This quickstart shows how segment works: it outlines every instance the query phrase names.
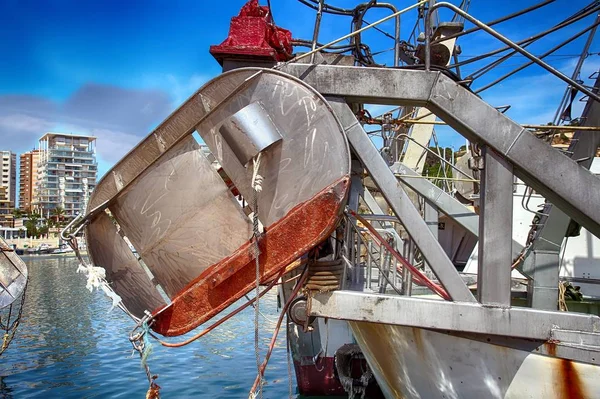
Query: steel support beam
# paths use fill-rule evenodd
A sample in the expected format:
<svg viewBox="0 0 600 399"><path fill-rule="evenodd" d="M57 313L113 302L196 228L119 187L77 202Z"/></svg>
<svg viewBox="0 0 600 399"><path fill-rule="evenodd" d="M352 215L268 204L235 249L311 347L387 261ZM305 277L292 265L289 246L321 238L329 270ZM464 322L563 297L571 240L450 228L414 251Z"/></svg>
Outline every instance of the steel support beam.
<svg viewBox="0 0 600 399"><path fill-rule="evenodd" d="M450 126L470 140L487 145L513 164L515 175L525 182L596 236L600 236L600 208L597 204L597 197L600 192L600 179L554 148L538 139L521 126L514 122L471 92L440 72L392 69L315 65L288 64L282 70L299 77L325 95L343 97L350 102L424 106L431 110ZM556 178L556 170L564 178Z"/></svg>
<svg viewBox="0 0 600 399"><path fill-rule="evenodd" d="M461 278L459 274L439 243L433 235L419 213L410 200L407 194L399 185L396 178L375 147L349 107L343 99L333 98L328 98L330 105L343 126L352 147L369 173L398 218L403 224L409 234L421 251L425 259L446 289L453 300L474 302L475 299Z"/></svg>
<svg viewBox="0 0 600 399"><path fill-rule="evenodd" d="M484 168L482 172L481 191L481 209L479 221L480 225L478 252L478 269L477 292L479 302L485 304L510 307L511 295L512 232L513 184L513 166L487 147L483 147Z"/></svg>
<svg viewBox="0 0 600 399"><path fill-rule="evenodd" d="M542 216L539 228L534 239L529 255L522 264L522 272L531 278L528 298L531 306L535 308L556 310L558 306L560 254L561 247L571 219L563 211L547 203L543 211L546 216ZM584 168L589 169L600 144L600 132L588 132L576 131L568 150L571 155L571 159L578 160L579 165ZM600 103L589 98L582 115L582 126L598 126L600 122ZM596 78L595 91L600 87L600 78Z"/></svg>
<svg viewBox="0 0 600 399"><path fill-rule="evenodd" d="M349 291L337 291L315 295L312 301L311 315L321 317L357 321L361 321L413 327L472 333L545 340L554 338L556 329L573 330L594 333L600 331L600 317L586 314L563 312L555 312L519 307L507 308L486 306L476 303L461 303L401 296L374 294Z"/></svg>
<svg viewBox="0 0 600 399"><path fill-rule="evenodd" d="M390 167L400 180L414 191L425 198L425 200L433 205L438 209L475 236L479 235L479 216L464 205L437 186L426 179L420 178L419 174L399 161Z"/></svg>
<svg viewBox="0 0 600 399"><path fill-rule="evenodd" d="M429 202L425 200L424 209L424 219L429 228L436 240L438 240L439 214L437 207Z"/></svg>

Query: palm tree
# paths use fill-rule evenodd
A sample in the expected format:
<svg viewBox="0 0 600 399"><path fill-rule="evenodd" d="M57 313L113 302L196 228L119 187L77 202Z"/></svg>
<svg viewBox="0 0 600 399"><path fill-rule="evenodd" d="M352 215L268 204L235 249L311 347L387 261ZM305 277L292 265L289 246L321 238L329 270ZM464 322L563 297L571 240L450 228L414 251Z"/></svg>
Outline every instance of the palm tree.
<svg viewBox="0 0 600 399"><path fill-rule="evenodd" d="M24 224L27 230L27 235L30 237L37 237L39 234L38 227L39 215L34 213L32 213L27 215L27 220Z"/></svg>
<svg viewBox="0 0 600 399"><path fill-rule="evenodd" d="M61 207L57 207L52 210L52 217L56 222L57 226L59 226L60 227L63 220L64 220L65 212L63 208Z"/></svg>

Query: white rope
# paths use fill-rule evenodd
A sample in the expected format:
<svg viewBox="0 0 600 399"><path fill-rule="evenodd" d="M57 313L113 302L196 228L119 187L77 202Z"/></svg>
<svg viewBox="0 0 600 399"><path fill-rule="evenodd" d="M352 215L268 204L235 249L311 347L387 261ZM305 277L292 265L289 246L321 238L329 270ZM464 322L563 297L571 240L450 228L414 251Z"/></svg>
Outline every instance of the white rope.
<svg viewBox="0 0 600 399"><path fill-rule="evenodd" d="M112 305L109 311L120 305L122 300L120 296L114 292L105 279L106 275L105 269L101 267L97 267L80 263L77 269L77 273L84 273L87 278L86 287L91 293L94 289L101 289L112 301Z"/></svg>
<svg viewBox="0 0 600 399"><path fill-rule="evenodd" d="M254 158L253 159L253 170L251 184L253 189L259 194L262 190L262 186L264 178L260 175L258 173L259 170L262 157L262 152L261 152Z"/></svg>
<svg viewBox="0 0 600 399"><path fill-rule="evenodd" d="M260 152L253 160L253 170L251 184L253 191L253 222L255 266L255 279L256 301L254 305L255 315L254 319L255 339L255 355L259 381L257 391L250 394L250 398L258 398L262 399L263 395L262 387L263 381L260 369L261 363L259 349L259 316L260 312L259 307L260 264L259 260L260 252L258 240L260 235L258 213L258 194L262 191L263 177L258 174L262 157L262 153Z"/></svg>

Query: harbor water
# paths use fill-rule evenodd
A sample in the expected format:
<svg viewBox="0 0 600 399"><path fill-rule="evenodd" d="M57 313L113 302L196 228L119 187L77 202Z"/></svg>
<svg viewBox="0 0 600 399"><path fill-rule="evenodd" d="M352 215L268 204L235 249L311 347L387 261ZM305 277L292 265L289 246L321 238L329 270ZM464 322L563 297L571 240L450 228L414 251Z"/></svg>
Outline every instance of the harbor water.
<svg viewBox="0 0 600 399"><path fill-rule="evenodd" d="M86 288L86 277L76 272L78 263L74 257L32 257L23 257L29 268L30 278L21 324L11 345L0 358L0 398L29 398L33 397L54 398L144 398L148 385L138 354L133 355L128 335L134 325L132 320L117 308L111 311L111 300L99 291L89 292ZM254 347L254 311L248 308L203 338L183 348L165 348L154 342L148 362L152 373L160 375L157 382L162 388L161 398L247 398L256 374L256 363ZM265 398L288 398L288 372L284 330L282 329L266 373ZM261 329L260 352L264 356L278 315L277 298L274 290L261 300ZM293 379L293 390L295 396L296 386Z"/></svg>

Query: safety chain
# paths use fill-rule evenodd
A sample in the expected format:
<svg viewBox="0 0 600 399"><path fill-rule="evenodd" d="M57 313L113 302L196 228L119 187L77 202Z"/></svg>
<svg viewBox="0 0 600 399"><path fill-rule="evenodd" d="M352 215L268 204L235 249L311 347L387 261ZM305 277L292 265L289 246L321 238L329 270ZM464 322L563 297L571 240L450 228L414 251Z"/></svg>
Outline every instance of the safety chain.
<svg viewBox="0 0 600 399"><path fill-rule="evenodd" d="M0 349L0 357L4 352L8 348L14 337L16 333L18 327L20 323L23 311L27 288L29 280L27 278L21 297L18 314L11 324L11 319L13 307L14 303L11 303L9 309L8 318L6 324L3 323L0 316L0 328L5 331Z"/></svg>
<svg viewBox="0 0 600 399"><path fill-rule="evenodd" d="M149 328L153 321L152 316L147 310L144 316L129 334L129 338L134 350L138 352L148 380L149 386L146 396L146 399L160 399L160 391L161 387L155 382L159 375L154 375L153 376L147 363L147 359L152 352L152 345L149 339Z"/></svg>

